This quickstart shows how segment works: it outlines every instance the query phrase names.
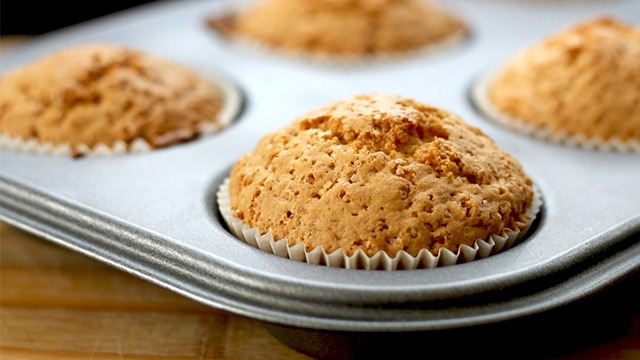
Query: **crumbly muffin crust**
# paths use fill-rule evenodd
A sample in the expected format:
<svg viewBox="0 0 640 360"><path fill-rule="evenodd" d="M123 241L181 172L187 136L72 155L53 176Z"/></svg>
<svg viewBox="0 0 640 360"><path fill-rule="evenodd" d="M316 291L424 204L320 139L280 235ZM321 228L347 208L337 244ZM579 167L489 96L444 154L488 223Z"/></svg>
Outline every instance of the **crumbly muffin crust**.
<svg viewBox="0 0 640 360"><path fill-rule="evenodd" d="M187 68L152 55L115 45L99 44L85 44L55 53L7 74L0 79L2 94L0 98L0 133L26 139L35 138L41 142L49 142L55 145L68 144L73 148L81 144L91 147L100 143L111 146L119 140L128 143L138 138L145 139L152 147L159 147L191 139L198 135L201 124L215 122L222 103L220 94L214 86Z"/></svg>
<svg viewBox="0 0 640 360"><path fill-rule="evenodd" d="M402 249L414 256L423 248L435 254L443 247L456 252L461 243L472 246L477 239L486 239L507 229L522 229L528 220L523 217L533 199L532 182L516 159L502 149L480 130L465 123L454 114L407 98L384 94L369 94L341 101L299 117L291 124L264 137L253 152L242 156L231 171L229 192L233 214L250 226L273 234L275 239L288 238L290 246L303 242L308 251L320 245L329 253L340 248L348 255L361 248L369 257L381 250L393 257Z"/></svg>
<svg viewBox="0 0 640 360"><path fill-rule="evenodd" d="M523 122L561 134L572 136L580 135L587 138L604 140L617 139L621 140L640 139L640 30L610 17L600 17L576 25L522 51L505 64L489 86L489 99L498 110Z"/></svg>
<svg viewBox="0 0 640 360"><path fill-rule="evenodd" d="M328 57L361 58L368 55L402 53L441 41L454 34L465 33L466 27L461 20L445 12L430 1L417 0L270 0L253 6L231 18L221 22L213 21L214 27L227 33L256 41L274 48L300 53L305 53Z"/></svg>

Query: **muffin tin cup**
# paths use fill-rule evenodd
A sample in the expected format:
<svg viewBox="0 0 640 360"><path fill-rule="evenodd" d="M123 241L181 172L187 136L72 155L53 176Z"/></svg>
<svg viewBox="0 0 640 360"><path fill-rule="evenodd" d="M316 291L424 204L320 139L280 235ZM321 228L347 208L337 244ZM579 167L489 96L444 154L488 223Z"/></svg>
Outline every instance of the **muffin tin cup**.
<svg viewBox="0 0 640 360"><path fill-rule="evenodd" d="M575 135L564 134L561 132L547 128L533 125L503 112L493 105L488 94L491 85L496 76L497 72L493 71L479 77L477 81L473 84L471 91L471 97L474 104L483 115L492 121L518 132L534 138L553 143L561 144L574 147L604 151L636 152L640 152L640 140L631 139L626 141L615 138L608 140L586 137L579 134Z"/></svg>
<svg viewBox="0 0 640 360"><path fill-rule="evenodd" d="M424 248L415 256L401 250L393 257L382 251L377 252L374 256L369 256L361 249L356 250L352 255L348 255L341 249L332 252L328 252L320 246L308 251L302 242L291 246L286 238L275 240L273 234L248 225L233 215L230 203L229 190L229 178L226 178L221 184L217 193L217 201L220 213L231 233L239 239L254 247L277 256L311 264L350 269L376 270L380 269L389 271L400 270L423 269L448 266L482 259L509 249L523 239L538 216L542 205L542 200L539 190L535 189L533 201L525 213L526 223L522 223L520 228L514 230L506 229L500 234L491 235L486 239L477 239L472 246L462 244L455 253L445 248L440 248L436 256Z"/></svg>
<svg viewBox="0 0 640 360"><path fill-rule="evenodd" d="M0 147L8 150L46 155L73 157L84 156L112 156L130 153L142 153L151 151L155 148L143 138L136 138L128 142L119 140L111 145L100 143L92 146L82 143L77 145L65 144L55 144L51 142L41 142L36 137L26 138L15 136L0 132ZM197 137L212 135L221 131L230 126L240 113L244 102L242 93L238 86L230 79L207 72L202 72L212 83L220 93L222 105L216 121L204 122L200 124L197 133Z"/></svg>

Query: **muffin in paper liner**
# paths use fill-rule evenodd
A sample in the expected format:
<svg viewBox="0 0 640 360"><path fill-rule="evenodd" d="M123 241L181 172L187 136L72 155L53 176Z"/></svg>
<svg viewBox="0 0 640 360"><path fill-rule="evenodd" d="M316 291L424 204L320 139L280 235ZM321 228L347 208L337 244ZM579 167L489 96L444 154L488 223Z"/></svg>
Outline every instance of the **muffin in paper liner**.
<svg viewBox="0 0 640 360"><path fill-rule="evenodd" d="M464 42L469 36L469 29L463 20L441 9L434 3L427 1L421 5L439 17L440 25L449 33L436 35L437 31L432 30L437 38L418 41L412 45L396 45L407 41L406 39L386 40L386 45L377 45L371 44L364 48L361 40L348 39L353 32L344 30L345 22L352 22L358 28L366 25L365 17L386 8L386 13L403 17L417 15L407 10L403 16L401 11L391 11L393 6L405 5L388 1L338 0L312 2L297 0L278 0L263 3L261 8L254 3L244 3L221 14L208 17L206 21L208 28L233 47L250 54L330 66L356 66L381 64L421 56L430 56L450 50ZM254 17L262 10L258 20L285 25L297 16L304 16L314 7L318 7L313 13L313 18L319 20L313 24L304 23L306 28L296 32L297 26L291 25L284 28L269 26L256 27L248 34L239 29L239 18L248 14ZM265 29L271 29L271 34L265 38L261 38L255 31L261 32ZM418 30L412 29L396 36L409 37L410 30L414 32L416 37L420 36ZM424 0L411 0L409 6L420 4ZM289 40L283 42L273 41L281 35ZM371 30L365 33L368 41L372 39ZM327 12L317 16L321 8ZM353 16L347 16L348 10L353 11ZM301 38L297 43L293 40L296 36ZM278 16L286 18L276 22ZM308 30L313 26L318 27L313 31ZM395 28L407 25L403 23ZM346 16L342 21L340 16ZM246 20L250 24L255 22ZM282 34L276 33L280 29Z"/></svg>
<svg viewBox="0 0 640 360"><path fill-rule="evenodd" d="M488 119L522 134L541 140L573 147L603 151L636 152L640 152L640 140L630 139L625 141L617 138L613 138L608 140L597 138L590 138L580 134L574 135L570 135L559 131L555 131L543 126L537 126L514 117L499 110L491 101L488 94L488 90L491 85L491 81L495 78L495 72L491 72L480 77L473 85L471 89L471 98L476 108Z"/></svg>
<svg viewBox="0 0 640 360"><path fill-rule="evenodd" d="M151 151L155 148L143 138L137 138L129 142L117 141L110 146L103 143L99 143L92 147L82 144L74 146L67 144L54 144L50 142L42 142L33 137L25 139L0 132L0 148L16 151L44 155L78 157L83 156L112 156L130 153L142 153ZM199 125L198 136L206 136L216 134L231 124L236 117L242 107L242 96L238 88L228 80L212 75L206 75L221 93L222 105L216 122L205 122Z"/></svg>
<svg viewBox="0 0 640 360"><path fill-rule="evenodd" d="M265 135L253 150L238 159L230 171L229 194L234 216L255 229L253 233L230 220L229 228L246 241L274 253L314 263L353 268L394 269L441 266L483 257L511 246L521 235L538 210L538 205L526 216L535 196L533 182L519 162L478 128L470 125L451 112L408 98L392 94L361 94L329 104L300 116L288 125ZM288 248L286 243L271 240L287 238L304 246ZM226 195L222 192L219 198L226 202ZM262 237L267 231L274 235Z"/></svg>
<svg viewBox="0 0 640 360"><path fill-rule="evenodd" d="M637 70L640 57L640 30L611 17L601 16L572 26L520 51L499 68L482 75L472 86L471 97L478 110L491 120L524 134L547 141L577 147L607 151L640 151L640 106L635 95L640 91L640 74Z"/></svg>
<svg viewBox="0 0 640 360"><path fill-rule="evenodd" d="M145 152L216 133L229 126L242 108L242 93L231 80L207 71L202 71L133 49L111 44L83 44L56 52L6 74L2 78L5 94L11 89L15 89L15 95L3 97L3 108L0 132L0 148L37 154L65 156L109 156L121 154ZM117 126L130 126L132 130L127 129L105 135L100 131L92 130L94 138L90 143L70 139L80 133L96 127L93 121L110 122L106 129ZM189 106L173 109L170 105L174 93L194 91L185 98L175 96ZM160 107L154 118L157 123L154 129L151 117L145 117L145 111L153 112ZM66 113L79 112L75 118L67 118ZM141 136L132 138L124 134L132 132ZM140 122L152 124L148 128L140 127ZM36 136L22 135L36 131ZM190 119L182 124L182 116ZM47 85L42 84L41 78L46 79ZM126 125L128 121L139 123ZM154 107L153 101L161 103Z"/></svg>
<svg viewBox="0 0 640 360"><path fill-rule="evenodd" d="M513 230L507 228L500 234L493 235L486 239L477 239L473 246L461 245L456 253L441 247L436 255L423 248L415 257L404 251L399 251L394 258L381 250L373 256L369 256L362 250L358 248L350 257L341 249L328 253L320 245L308 252L304 244L300 243L290 246L287 238L275 240L273 234L251 227L238 218L234 216L231 208L229 194L229 185L230 179L226 178L221 184L217 192L217 200L218 208L230 232L237 238L254 247L271 254L297 261L317 265L350 269L377 270L381 269L389 271L400 270L422 269L449 266L485 258L509 249L520 241L528 232L530 227L537 217L542 205L542 199L536 187L532 203L525 213L526 223L520 223L521 227Z"/></svg>

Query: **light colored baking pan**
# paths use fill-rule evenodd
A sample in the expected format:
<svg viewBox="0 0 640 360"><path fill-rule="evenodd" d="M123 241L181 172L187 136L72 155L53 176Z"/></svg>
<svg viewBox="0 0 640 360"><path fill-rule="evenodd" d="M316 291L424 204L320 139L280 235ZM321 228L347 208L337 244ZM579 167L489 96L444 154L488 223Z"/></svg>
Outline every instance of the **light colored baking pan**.
<svg viewBox="0 0 640 360"><path fill-rule="evenodd" d="M511 54L573 23L606 13L636 25L640 20L640 1L568 1L450 0L443 5L467 20L473 35L462 45L437 54L428 54L385 63L343 67L308 63L233 48L206 28L206 17L225 11L232 1L168 1L145 6L43 36L1 57L2 72L73 44L96 41L120 43L156 53L204 72L218 74L233 81L244 95L244 108L232 126L218 134L147 153L73 159L0 150L0 217L8 222L196 300L212 306L285 328L345 332L383 332L438 331L502 322L546 311L584 299L638 272L640 268L640 153L580 149L533 139L487 120L475 109L468 95L475 79L501 64ZM286 124L307 111L357 93L386 92L408 96L453 111L470 123L479 127L521 162L541 191L545 205L529 237L509 251L477 261L443 268L391 272L336 269L296 262L264 253L234 238L224 228L217 212L215 192L237 158L252 149L264 134Z"/></svg>

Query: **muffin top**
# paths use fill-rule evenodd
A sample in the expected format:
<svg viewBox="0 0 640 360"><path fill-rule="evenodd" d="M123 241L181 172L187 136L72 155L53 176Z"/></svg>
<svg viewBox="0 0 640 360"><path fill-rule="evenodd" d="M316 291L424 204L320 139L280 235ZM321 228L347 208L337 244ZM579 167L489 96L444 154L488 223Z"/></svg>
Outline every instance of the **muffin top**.
<svg viewBox="0 0 640 360"><path fill-rule="evenodd" d="M473 245L477 239L486 239L507 229L522 229L528 220L523 217L533 199L532 182L516 159L502 149L480 130L467 124L452 113L410 99L388 94L368 94L341 101L302 116L289 125L264 137L252 152L241 157L231 170L229 194L234 215L250 226L273 234L275 239L287 238L290 246L303 242L309 251L320 245L329 253L342 248L348 256L360 248L370 257L382 250L392 257L403 250L414 256L423 248L435 255L441 247L456 252L461 244Z"/></svg>
<svg viewBox="0 0 640 360"><path fill-rule="evenodd" d="M490 100L498 110L523 122L559 133L572 136L579 135L586 138L606 140L615 139L623 140L640 139L640 30L609 17L600 17L576 25L522 51L504 65L490 85L488 94Z"/></svg>
<svg viewBox="0 0 640 360"><path fill-rule="evenodd" d="M55 53L4 75L0 80L2 95L0 99L0 133L22 138L35 138L41 142L49 142L55 145L68 144L74 149L81 144L91 147L101 143L110 146L119 141L129 143L138 138L145 139L152 147L159 147L190 139L198 135L201 124L216 122L222 101L219 92L213 85L185 67L158 57L116 45L98 44L85 44Z"/></svg>
<svg viewBox="0 0 640 360"><path fill-rule="evenodd" d="M213 21L214 28L272 47L297 53L304 53L324 57L360 58L371 55L402 53L431 44L439 42L453 35L465 33L465 26L462 21L443 11L433 3L422 0L268 0L259 3L222 22Z"/></svg>

